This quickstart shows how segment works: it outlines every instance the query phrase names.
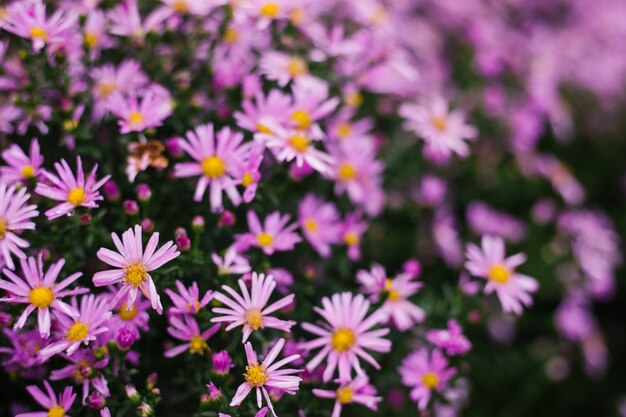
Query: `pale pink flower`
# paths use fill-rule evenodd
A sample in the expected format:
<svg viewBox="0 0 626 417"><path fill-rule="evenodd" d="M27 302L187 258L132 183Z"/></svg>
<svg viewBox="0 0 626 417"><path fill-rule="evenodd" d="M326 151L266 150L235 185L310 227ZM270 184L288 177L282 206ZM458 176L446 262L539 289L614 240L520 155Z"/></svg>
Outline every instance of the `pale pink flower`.
<svg viewBox="0 0 626 417"><path fill-rule="evenodd" d="M17 144L12 144L10 147L2 152L2 157L8 165L0 167L0 178L2 182L12 185L18 182L28 181L32 178L37 178L40 174L42 170L42 166L44 159L40 151L40 147L37 139L33 139L30 144L28 156Z"/></svg>
<svg viewBox="0 0 626 417"><path fill-rule="evenodd" d="M213 299L213 291L207 291L201 299L197 283L195 280L190 287L186 288L180 280L176 280L176 285L178 293L168 288L164 290L171 300L174 306L169 309L169 312L173 314L196 314Z"/></svg>
<svg viewBox="0 0 626 417"><path fill-rule="evenodd" d="M140 95L132 91L126 96L119 93L112 94L109 98L107 104L109 111L119 118L118 123L120 127L120 133L125 134L132 132L141 132L147 129L161 126L164 120L172 114L173 107L171 98L167 90L160 88L145 89Z"/></svg>
<svg viewBox="0 0 626 417"><path fill-rule="evenodd" d="M251 291L249 291L243 279L238 280L238 284L241 291L241 295L225 284L221 288L233 298L230 298L222 293L216 293L214 298L226 306L213 308L212 312L220 316L211 318L211 322L220 323L229 323L225 331L229 331L243 325L243 334L242 343L246 342L252 332L264 328L274 328L286 332L290 332L291 328L297 322L281 320L269 315L292 304L296 295L291 294L265 307L276 287L276 283L271 275L259 274L253 271L252 276Z"/></svg>
<svg viewBox="0 0 626 417"><path fill-rule="evenodd" d="M463 335L461 327L456 320L450 319L448 322L448 329L432 330L428 331L426 336L429 342L442 349L445 350L448 355L464 355L471 349L472 345L470 341Z"/></svg>
<svg viewBox="0 0 626 417"><path fill-rule="evenodd" d="M362 239L362 235L368 230L368 223L362 220L362 213L358 211L355 212L346 214L346 215L340 226L340 236L343 242L347 247L347 253L349 258L354 261L359 260L361 256L360 244Z"/></svg>
<svg viewBox="0 0 626 417"><path fill-rule="evenodd" d="M164 9L158 9L146 17L145 21L143 21L139 11L137 0L124 0L112 9L109 15L110 26L109 33L115 35L132 38L134 42L142 44L147 33L159 30L163 21L168 17L169 12Z"/></svg>
<svg viewBox="0 0 626 417"><path fill-rule="evenodd" d="M446 389L448 382L456 373L456 369L452 368L448 368L448 361L440 350L435 349L430 353L427 348L421 348L405 358L398 370L402 378L402 383L411 388L410 396L412 400L416 401L420 410L425 410L432 396L432 391L442 392Z"/></svg>
<svg viewBox="0 0 626 417"><path fill-rule="evenodd" d="M140 289L145 297L150 300L153 308L161 315L162 306L153 280L149 273L157 269L180 255L172 241L169 241L156 251L160 236L158 232L153 233L148 242L144 252L142 240L142 226L136 225L134 229L130 228L122 234L122 241L114 232L111 235L118 252L103 248L98 249L97 256L103 262L116 268L110 270L98 272L93 276L93 282L95 286L106 286L121 283L122 286L111 302L112 307L116 305L123 297L127 296L125 304L130 311Z"/></svg>
<svg viewBox="0 0 626 417"><path fill-rule="evenodd" d="M67 417L66 413L75 401L76 396L73 392L73 388L70 386L65 387L62 393L57 396L49 382L44 379L45 394L41 389L34 385L30 385L26 389L39 405L40 405L46 409L46 411L36 412L28 412L19 414L14 417L41 417L45 416L52 417Z"/></svg>
<svg viewBox="0 0 626 417"><path fill-rule="evenodd" d="M340 242L340 220L339 213L334 204L319 199L313 194L307 194L300 203L298 210L300 227L303 231L304 236L318 253L323 257L328 257L331 253L331 245L336 244Z"/></svg>
<svg viewBox="0 0 626 417"><path fill-rule="evenodd" d="M93 117L98 121L108 110L108 98L114 94L123 92L126 93L135 92L147 86L149 81L143 72L140 65L137 61L126 59L120 65L116 67L110 64L106 64L100 67L93 68L89 73L95 84L92 90L94 101Z"/></svg>
<svg viewBox="0 0 626 417"><path fill-rule="evenodd" d="M169 14L203 16L207 15L214 9L221 6L227 2L227 0L161 0L165 7L169 12Z"/></svg>
<svg viewBox="0 0 626 417"><path fill-rule="evenodd" d="M34 310L38 309L38 326L41 337L46 338L50 335L51 310L73 317L78 317L78 312L60 299L67 296L82 294L90 290L83 288L65 289L83 274L80 272L74 273L57 284L56 281L65 262L64 258L53 264L44 273L42 257L40 255L36 260L33 256L19 261L22 271L22 277L7 269L3 269L3 274L8 277L10 281L0 280L0 288L11 293L10 297L1 298L0 302L28 304L26 308L14 325L14 330L22 328L29 316Z"/></svg>
<svg viewBox="0 0 626 417"><path fill-rule="evenodd" d="M308 66L306 60L300 57L287 54L282 52L268 51L262 55L259 65L259 72L269 80L277 81L280 87L285 87L291 81L312 78L308 73Z"/></svg>
<svg viewBox="0 0 626 417"><path fill-rule="evenodd" d="M238 14L234 20L245 19L245 17L250 17L256 20L256 29L266 30L270 24L276 20L283 20L289 18L289 4L294 0L247 0L236 7L234 11Z"/></svg>
<svg viewBox="0 0 626 417"><path fill-rule="evenodd" d="M114 44L113 40L108 35L106 28L107 21L105 13L103 11L96 9L92 9L87 15L83 30L83 40L89 51L90 59L94 60L98 58L102 49L111 48Z"/></svg>
<svg viewBox="0 0 626 417"><path fill-rule="evenodd" d="M380 310L366 317L370 304L361 294L354 296L351 292L335 293L331 298L326 297L322 298L323 308L314 307L314 311L321 315L326 321L321 327L310 323L302 323L303 329L318 336L316 339L303 343L303 347L308 350L321 349L307 365L309 371L315 370L324 358L328 358L323 375L324 382L330 381L338 367L339 378L343 383L352 379L352 368L359 375L366 374L360 365L359 357L380 370L380 366L376 361L366 350L378 352L390 352L392 342L382 337L389 333L389 328L382 328L371 330L375 325L385 322L386 314Z"/></svg>
<svg viewBox="0 0 626 417"><path fill-rule="evenodd" d="M257 405L260 409L264 398L273 415L277 417L273 408L268 390L294 395L298 391L301 378L293 375L302 371L298 369L279 369L282 367L300 358L300 354L294 354L275 362L285 343L285 339L279 339L274 345L266 356L263 362L259 363L256 353L248 341L245 345L245 349L247 361L246 371L244 377L246 381L239 386L229 406L239 406L252 390L256 389Z"/></svg>
<svg viewBox="0 0 626 417"><path fill-rule="evenodd" d="M35 230L35 223L29 220L39 214L36 205L26 205L30 197L25 186L16 192L15 186L6 186L8 185L0 182L0 252L6 266L10 269L14 269L15 265L10 255L14 255L21 259L25 259L27 255L21 250L28 247L29 243L17 235L19 233L24 230Z"/></svg>
<svg viewBox="0 0 626 417"><path fill-rule="evenodd" d="M228 275L232 274L241 275L252 271L252 269L247 258L239 254L235 248L236 247L231 246L226 251L223 258L214 253L210 257L217 267L218 271L218 275Z"/></svg>
<svg viewBox="0 0 626 417"><path fill-rule="evenodd" d="M286 124L289 119L289 111L291 104L291 97L278 89L271 89L266 97L260 88L254 93L254 102L249 99L245 99L242 103L242 112L236 111L234 115L237 125L242 128L254 133L272 133L270 129L266 126L267 122L280 125Z"/></svg>
<svg viewBox="0 0 626 417"><path fill-rule="evenodd" d="M364 405L373 411L377 411L379 402L382 401L382 397L376 396L377 392L375 388L370 384L367 376L358 376L350 381L342 384L335 390L331 390L313 389L312 392L316 397L328 399L334 399L335 401L331 417L340 417L343 405L354 403Z"/></svg>
<svg viewBox="0 0 626 417"><path fill-rule="evenodd" d="M171 358L180 354L187 350L192 354L197 354L201 355L210 350L206 340L218 332L221 326L218 324L213 326L202 332L194 317L184 314L179 316L170 316L169 320L170 326L166 329L170 335L178 339L187 342L168 350L164 353L165 357Z"/></svg>
<svg viewBox="0 0 626 417"><path fill-rule="evenodd" d="M298 225L295 224L287 225L290 219L288 214L282 215L277 210L266 217L262 226L257 215L254 211L249 210L247 214L248 226L250 231L247 233L235 235L235 242L234 247L239 251L244 251L253 246L261 249L266 255L271 255L276 251L288 251L293 249L297 243L301 242L301 238L294 231Z"/></svg>
<svg viewBox="0 0 626 417"><path fill-rule="evenodd" d="M304 131L314 137L327 137L316 122L333 112L340 102L337 97L329 98L329 88L327 83L316 78L306 78L298 80L294 83L291 89L293 98L290 115L289 123L293 128Z"/></svg>

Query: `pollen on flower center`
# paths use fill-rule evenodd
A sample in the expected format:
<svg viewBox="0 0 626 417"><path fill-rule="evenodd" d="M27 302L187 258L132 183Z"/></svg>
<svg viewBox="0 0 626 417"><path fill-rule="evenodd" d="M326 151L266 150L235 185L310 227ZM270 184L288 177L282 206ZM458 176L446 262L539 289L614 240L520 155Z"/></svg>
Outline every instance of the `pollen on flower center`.
<svg viewBox="0 0 626 417"><path fill-rule="evenodd" d="M84 202L85 198L85 192L84 188L72 188L68 195L68 202L75 206L78 206Z"/></svg>
<svg viewBox="0 0 626 417"><path fill-rule="evenodd" d="M292 122L294 122L299 129L306 129L310 127L312 123L311 117L309 115L306 111L302 110L297 110L292 114L291 118Z"/></svg>
<svg viewBox="0 0 626 417"><path fill-rule="evenodd" d="M3 239L5 236L6 232L8 229L8 222L6 219L2 218L0 218L0 239Z"/></svg>
<svg viewBox="0 0 626 417"><path fill-rule="evenodd" d="M42 287L36 287L38 288L33 288L30 292L29 296L29 300L30 304L36 307L41 309L46 308L53 302L54 298L53 292L50 288Z"/></svg>
<svg viewBox="0 0 626 417"><path fill-rule="evenodd" d="M431 120L432 125L438 130L441 132L447 131L448 123L445 117L440 116L436 116L431 119Z"/></svg>
<svg viewBox="0 0 626 417"><path fill-rule="evenodd" d="M336 395L337 401L338 401L342 404L347 404L351 402L354 394L352 389L347 387L341 387L336 390Z"/></svg>
<svg viewBox="0 0 626 417"><path fill-rule="evenodd" d="M47 35L46 31L42 28L38 27L33 27L30 32L31 39L32 38L38 38L45 41L47 39Z"/></svg>
<svg viewBox="0 0 626 417"><path fill-rule="evenodd" d="M124 303L120 308L119 313L118 313L120 318L125 321L129 321L133 319L134 319L137 314L138 311L137 306L134 305L129 311Z"/></svg>
<svg viewBox="0 0 626 417"><path fill-rule="evenodd" d="M56 405L49 409L47 416L48 417L64 417L65 415L65 411L62 406Z"/></svg>
<svg viewBox="0 0 626 417"><path fill-rule="evenodd" d="M359 236L354 232L350 231L345 234L344 239L345 244L349 246L353 246L358 244L359 242Z"/></svg>
<svg viewBox="0 0 626 417"><path fill-rule="evenodd" d="M135 111L133 111L129 114L128 119L129 123L132 127L136 127L143 123L144 119L143 115L139 112Z"/></svg>
<svg viewBox="0 0 626 417"><path fill-rule="evenodd" d="M287 65L287 72L293 77L304 75L308 72L306 62L302 59L298 57L291 57Z"/></svg>
<svg viewBox="0 0 626 417"><path fill-rule="evenodd" d="M20 172L23 177L29 179L27 178L31 178L34 176L35 170L33 166L29 164L30 165L25 165L21 170Z"/></svg>
<svg viewBox="0 0 626 417"><path fill-rule="evenodd" d="M255 364L250 364L246 367L246 371L244 375L247 382L254 387L260 387L266 382L267 378L265 371L261 365Z"/></svg>
<svg viewBox="0 0 626 417"><path fill-rule="evenodd" d="M263 317L261 311L257 309L252 309L247 311L245 315L246 323L254 330L258 330L263 324Z"/></svg>
<svg viewBox="0 0 626 417"><path fill-rule="evenodd" d="M99 38L97 34L92 32L85 32L83 38L84 36L84 42L87 46L89 49L93 48L98 44Z"/></svg>
<svg viewBox="0 0 626 417"><path fill-rule="evenodd" d="M302 135L295 135L291 137L288 144L298 152L304 152L308 149L309 143L310 142L308 138Z"/></svg>
<svg viewBox="0 0 626 417"><path fill-rule="evenodd" d="M252 184L254 183L254 179L250 173L248 172L246 172L243 177L242 180L242 185L247 188L248 187Z"/></svg>
<svg viewBox="0 0 626 417"><path fill-rule="evenodd" d="M257 243L262 247L267 247L271 245L272 245L274 239L273 238L270 234L264 232L257 235Z"/></svg>
<svg viewBox="0 0 626 417"><path fill-rule="evenodd" d="M334 349L339 352L343 352L350 349L355 344L356 340L356 336L352 330L345 328L340 328L333 333L331 337L331 344Z"/></svg>
<svg viewBox="0 0 626 417"><path fill-rule="evenodd" d="M318 229L318 223L313 219L308 218L304 223L304 228L311 232L316 232Z"/></svg>
<svg viewBox="0 0 626 417"><path fill-rule="evenodd" d="M352 128L352 127L350 123L344 122L339 125L337 129L338 135L342 138L344 138L351 134Z"/></svg>
<svg viewBox="0 0 626 417"><path fill-rule="evenodd" d="M356 176L356 170L352 164L348 163L342 163L339 167L338 172L338 176L340 180L344 181L348 181L354 179Z"/></svg>
<svg viewBox="0 0 626 417"><path fill-rule="evenodd" d="M422 382L427 388L431 389L435 388L438 384L439 382L439 378L435 373L431 372L426 372L422 377Z"/></svg>
<svg viewBox="0 0 626 417"><path fill-rule="evenodd" d="M229 27L224 30L223 38L224 42L232 44L237 42L239 38L239 35L237 31L230 27Z"/></svg>
<svg viewBox="0 0 626 417"><path fill-rule="evenodd" d="M263 124L259 123L258 125L257 123L257 131L260 133L270 134L274 133L272 132L273 131Z"/></svg>
<svg viewBox="0 0 626 417"><path fill-rule="evenodd" d="M261 9L261 15L270 18L274 18L278 15L280 11L280 7L278 4L271 2L264 4Z"/></svg>
<svg viewBox="0 0 626 417"><path fill-rule="evenodd" d="M187 4L185 0L177 0L173 3L172 7L175 12L180 14L184 14L188 12L189 9Z"/></svg>
<svg viewBox="0 0 626 417"><path fill-rule="evenodd" d="M118 87L116 83L111 83L103 82L98 85L98 90L101 96L105 98L117 91L118 91Z"/></svg>
<svg viewBox="0 0 626 417"><path fill-rule="evenodd" d="M497 283L502 284L506 283L509 279L511 274L508 269L501 265L493 265L489 270L488 275L488 279Z"/></svg>
<svg viewBox="0 0 626 417"><path fill-rule="evenodd" d="M84 340L87 336L89 331L88 326L80 322L75 322L70 328L67 334L67 340L74 342L78 342Z"/></svg>
<svg viewBox="0 0 626 417"><path fill-rule="evenodd" d="M226 170L224 162L217 156L213 155L204 159L201 164L202 170L205 176L212 178L218 178L222 176Z"/></svg>
<svg viewBox="0 0 626 417"><path fill-rule="evenodd" d="M208 346L206 342L201 335L194 335L191 339L189 343L189 352L193 354L202 354L204 350L208 350Z"/></svg>
<svg viewBox="0 0 626 417"><path fill-rule="evenodd" d="M188 310L193 313L199 312L201 304L200 303L197 299L192 306L191 302L187 304L187 310Z"/></svg>
<svg viewBox="0 0 626 417"><path fill-rule="evenodd" d="M125 276L124 281L134 286L139 286L142 282L147 276L146 266L141 262L134 262L125 267L124 272L125 270Z"/></svg>
<svg viewBox="0 0 626 417"><path fill-rule="evenodd" d="M388 293L388 297L387 297L389 301L396 301L400 299L401 297L399 291L395 290L390 290Z"/></svg>

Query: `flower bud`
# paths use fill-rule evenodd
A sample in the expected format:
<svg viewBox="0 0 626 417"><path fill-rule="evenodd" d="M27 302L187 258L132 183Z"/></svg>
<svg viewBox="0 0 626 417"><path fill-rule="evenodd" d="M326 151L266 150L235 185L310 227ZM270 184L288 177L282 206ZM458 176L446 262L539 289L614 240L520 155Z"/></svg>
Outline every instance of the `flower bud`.
<svg viewBox="0 0 626 417"><path fill-rule="evenodd" d="M218 221L218 226L223 227L235 225L236 219L235 215L231 212L227 210L224 210L221 215Z"/></svg>
<svg viewBox="0 0 626 417"><path fill-rule="evenodd" d="M119 329L116 341L118 345L122 350L126 350L130 348L135 341L139 338L138 332L131 326L125 326Z"/></svg>
<svg viewBox="0 0 626 417"><path fill-rule="evenodd" d="M227 375L232 367L232 360L229 354L226 350L216 352L212 354L213 372L218 375Z"/></svg>
<svg viewBox="0 0 626 417"><path fill-rule="evenodd" d="M85 213L81 215L79 219L81 224L81 225L86 226L90 225L92 221L92 215L88 213Z"/></svg>
<svg viewBox="0 0 626 417"><path fill-rule="evenodd" d="M150 232L154 231L154 224L152 220L148 218L144 218L140 223L141 226L144 232Z"/></svg>
<svg viewBox="0 0 626 417"><path fill-rule="evenodd" d="M205 221L203 216L198 215L194 217L192 221L192 228L194 232L199 233L205 230Z"/></svg>
<svg viewBox="0 0 626 417"><path fill-rule="evenodd" d="M104 184L103 189L104 194L108 201L118 201L120 198L121 194L119 189L117 185L114 181L110 180L108 182Z"/></svg>
<svg viewBox="0 0 626 417"><path fill-rule="evenodd" d="M104 407L105 403L105 399L103 395L96 391L94 391L86 398L85 403L88 407L95 409L100 409Z"/></svg>
<svg viewBox="0 0 626 417"><path fill-rule="evenodd" d="M137 197L139 201L143 202L147 202L151 199L152 193L150 187L146 184L142 183L137 185Z"/></svg>
<svg viewBox="0 0 626 417"><path fill-rule="evenodd" d="M176 245L181 252L185 252L189 250L191 247L191 241L189 237L185 234L180 234L182 235L177 236L175 240Z"/></svg>
<svg viewBox="0 0 626 417"><path fill-rule="evenodd" d="M139 206L136 200L126 200L123 202L123 206L125 211L129 216L133 216L138 214L139 210Z"/></svg>

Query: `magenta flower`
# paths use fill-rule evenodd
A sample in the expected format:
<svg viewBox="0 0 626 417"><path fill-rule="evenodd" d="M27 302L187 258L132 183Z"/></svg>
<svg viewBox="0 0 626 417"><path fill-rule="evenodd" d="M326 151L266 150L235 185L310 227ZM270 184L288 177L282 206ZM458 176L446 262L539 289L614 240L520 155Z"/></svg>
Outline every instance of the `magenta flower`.
<svg viewBox="0 0 626 417"><path fill-rule="evenodd" d="M147 129L161 126L164 120L172 114L172 101L168 91L162 88L153 87L145 90L140 94L132 92L126 96L119 93L113 94L109 97L107 106L110 112L119 118L120 133L125 134L132 132L141 132Z"/></svg>
<svg viewBox="0 0 626 417"><path fill-rule="evenodd" d="M173 314L196 314L212 300L213 296L213 291L207 291L201 299L200 296L197 282L194 281L190 287L186 288L180 280L176 280L177 293L168 288L164 290L171 300L174 306L169 309L169 312Z"/></svg>
<svg viewBox="0 0 626 417"><path fill-rule="evenodd" d="M257 407L262 408L262 398L264 397L266 402L272 413L276 417L269 395L268 390L294 395L299 388L301 378L293 375L302 371L298 369L279 369L282 367L300 358L300 354L294 354L275 362L285 343L285 339L279 339L274 345L266 356L263 362L259 363L256 353L249 342L245 343L245 349L247 361L246 371L244 377L246 381L239 386L229 406L239 406L252 390L256 389Z"/></svg>
<svg viewBox="0 0 626 417"><path fill-rule="evenodd" d="M271 275L259 274L253 271L252 276L251 293L247 288L243 279L238 280L241 295L227 285L223 285L222 289L232 297L232 299L221 293L216 293L214 298L228 308L217 307L213 308L212 312L221 316L212 318L210 322L221 323L230 323L225 330L229 331L243 325L243 334L242 343L246 342L252 332L261 328L274 328L286 332L290 332L292 326L297 324L293 321L284 321L269 315L293 303L295 295L291 294L265 307L269 300L277 284Z"/></svg>
<svg viewBox="0 0 626 417"><path fill-rule="evenodd" d="M539 285L536 279L516 272L515 268L524 263L526 259L525 255L521 253L505 258L505 246L502 238L486 235L481 240L482 249L474 244L469 244L466 251L467 261L464 267L473 275L487 279L487 283L484 292L489 294L495 291L505 312L510 312L521 315L524 306L532 306L532 299L530 295L538 290Z"/></svg>
<svg viewBox="0 0 626 417"><path fill-rule="evenodd" d="M44 159L40 152L40 147L36 138L31 141L28 156L18 145L13 144L7 149L2 152L2 157L7 164L7 166L0 167L0 179L5 183L11 185L19 182L26 181L39 176Z"/></svg>
<svg viewBox="0 0 626 417"><path fill-rule="evenodd" d="M20 260L23 278L5 268L3 272L11 281L0 280L0 288L9 292L14 296L0 299L0 302L18 303L29 304L14 325L14 330L22 328L31 313L36 309L38 310L38 326L41 337L47 338L50 334L50 327L51 321L50 310L52 309L61 314L73 317L77 317L79 313L59 298L81 294L90 291L85 288L65 289L83 274L80 272L74 273L56 285L56 281L66 260L62 259L52 264L44 274L42 258L40 255L37 259L33 257Z"/></svg>
<svg viewBox="0 0 626 417"><path fill-rule="evenodd" d="M429 402L433 391L442 392L446 387L448 382L456 373L456 369L452 368L448 368L448 361L441 351L435 348L430 354L427 348L422 348L415 351L405 358L398 370L401 376L403 384L411 388L410 395L411 399L416 401L420 410L424 410Z"/></svg>
<svg viewBox="0 0 626 417"><path fill-rule="evenodd" d="M389 352L391 348L391 341L382 338L390 332L388 328L369 330L374 326L385 321L386 317L384 312L378 310L366 318L370 303L360 294L353 296L351 292L335 293L331 298L326 297L322 298L323 309L315 306L314 310L324 318L326 322L322 327L309 323L302 323L303 329L318 336L316 339L303 343L303 347L308 350L321 349L307 365L307 370L311 371L315 370L324 358L328 358L323 375L324 382L330 381L338 367L340 381L346 382L352 379L352 368L359 375L365 374L360 364L359 357L376 368L381 369L376 361L366 350L378 352Z"/></svg>
<svg viewBox="0 0 626 417"><path fill-rule="evenodd" d="M71 386L67 386L60 395L57 396L48 381L44 380L45 394L41 389L34 385L31 385L26 388L29 393L35 400L39 404L46 409L46 411L38 412L30 412L18 414L14 417L41 417L45 416L50 417L69 417L65 415L74 402L76 397Z"/></svg>
<svg viewBox="0 0 626 417"><path fill-rule="evenodd" d="M98 190L105 183L110 179L110 174L96 182L96 171L98 166L96 163L86 178L83 169L81 157L77 155L77 173L75 177L68 164L64 159L54 164L57 174L56 176L50 172L44 170L42 174L50 183L39 182L35 190L37 194L47 197L53 200L63 202L45 212L45 215L51 220L70 213L77 207L96 208L98 207L97 201L104 200Z"/></svg>
<svg viewBox="0 0 626 417"><path fill-rule="evenodd" d="M71 355L80 347L81 343L87 345L92 341L96 340L96 336L109 330L106 323L112 314L109 308L109 302L106 296L83 295L80 299L80 308L75 297L72 302L72 307L80 313L77 317L55 314L58 320L60 337L49 345L40 351L39 354L43 361L65 350L67 355Z"/></svg>
<svg viewBox="0 0 626 417"><path fill-rule="evenodd" d="M202 333L194 317L187 315L180 316L170 316L169 319L170 326L166 329L170 335L175 338L187 342L166 351L164 355L169 358L179 355L187 350L192 354L197 354L201 355L210 350L206 340L215 334L220 330L221 325L217 324L210 327Z"/></svg>
<svg viewBox="0 0 626 417"><path fill-rule="evenodd" d="M110 396L107 380L100 370L104 368L108 365L109 359L108 355L101 359L96 360L91 349L81 349L71 356L65 358L72 363L57 370L53 370L50 375L50 380L72 379L74 382L82 385L82 401L84 403L91 390L91 386L99 393L106 397Z"/></svg>
<svg viewBox="0 0 626 417"><path fill-rule="evenodd" d="M35 230L35 223L28 220L39 215L35 205L25 205L30 198L30 194L27 194L25 187L16 192L15 186L11 186L1 183L0 186L0 250L3 259L7 267L12 270L16 267L10 255L14 255L21 259L25 259L27 255L21 250L28 247L29 243L25 240L16 235L24 230Z"/></svg>
<svg viewBox="0 0 626 417"><path fill-rule="evenodd" d="M134 232L132 227L122 234L122 240L114 233L110 234L118 252L103 248L99 249L96 256L102 261L116 268L110 270L98 272L93 276L93 282L95 286L105 286L119 283L123 285L110 303L114 306L125 296L127 309L132 309L139 289L146 298L150 300L152 306L160 315L162 311L162 306L152 278L149 272L157 269L180 255L172 241L169 241L156 251L160 236L158 232L153 233L148 242L144 252L143 247L141 226L135 225Z"/></svg>
<svg viewBox="0 0 626 417"><path fill-rule="evenodd" d="M334 204L318 199L314 194L307 194L300 203L298 209L300 227L303 231L304 236L318 253L323 257L328 257L331 253L331 245L336 244L340 242L340 219L338 210Z"/></svg>
<svg viewBox="0 0 626 417"><path fill-rule="evenodd" d="M327 83L319 79L310 77L308 78L300 79L293 84L292 89L293 101L291 108L289 123L293 128L304 131L315 137L325 137L325 134L316 122L333 112L338 105L340 101L337 97L328 98L329 92L329 88Z"/></svg>
<svg viewBox="0 0 626 417"><path fill-rule="evenodd" d="M226 252L222 258L214 252L210 257L217 267L218 271L217 270L218 275L227 275L234 274L241 275L252 271L252 269L247 258L238 254L236 249L232 246L226 250Z"/></svg>
<svg viewBox="0 0 626 417"><path fill-rule="evenodd" d="M447 355L464 355L471 349L472 345L470 341L463 335L461 326L453 319L448 320L448 329L432 330L428 331L426 336L428 341L438 347L446 351Z"/></svg>
<svg viewBox="0 0 626 417"><path fill-rule="evenodd" d="M373 411L377 411L379 402L382 401L382 397L376 396L377 392L375 388L370 384L367 376L358 376L351 381L342 384L335 390L331 390L313 389L312 392L316 397L336 400L334 405L331 417L340 417L343 405L354 403L364 405Z"/></svg>
<svg viewBox="0 0 626 417"><path fill-rule="evenodd" d="M255 198L258 185L261 179L260 167L263 161L263 154L265 149L262 144L255 143L250 147L250 151L245 161L235 161L234 172L238 182L244 187L243 201L246 203L250 203Z"/></svg>
<svg viewBox="0 0 626 417"><path fill-rule="evenodd" d="M199 177L194 196L194 201L200 201L210 184L210 200L212 211L218 211L223 208L222 197L222 192L226 192L232 203L236 206L240 204L241 198L235 186L240 182L235 179L237 177L236 164L245 162L250 147L242 146L243 134L231 131L227 126L215 134L212 124L198 126L195 130L186 132L186 140L179 141L179 146L196 161L180 163L175 165L175 177Z"/></svg>
<svg viewBox="0 0 626 417"><path fill-rule="evenodd" d="M235 243L234 247L239 251L244 251L253 246L261 249L266 255L271 255L276 251L287 251L291 250L302 240L297 234L293 232L297 226L296 224L287 225L290 219L288 214L282 215L277 211L268 215L261 226L259 219L254 211L249 210L247 214L248 225L250 230L248 233L235 235Z"/></svg>

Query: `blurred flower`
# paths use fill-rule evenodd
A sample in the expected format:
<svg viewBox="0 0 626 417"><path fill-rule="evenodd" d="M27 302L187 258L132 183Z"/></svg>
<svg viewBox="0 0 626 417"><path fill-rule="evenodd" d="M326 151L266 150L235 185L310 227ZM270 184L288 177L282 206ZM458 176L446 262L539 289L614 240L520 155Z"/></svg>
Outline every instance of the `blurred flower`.
<svg viewBox="0 0 626 417"><path fill-rule="evenodd" d="M35 385L31 385L26 388L29 393L35 400L39 404L47 410L44 412L30 412L18 414L16 417L40 417L43 413L49 417L67 417L66 413L75 401L76 396L73 392L73 388L70 386L65 387L62 393L58 395L54 392L48 381L44 380L45 393Z"/></svg>
<svg viewBox="0 0 626 417"><path fill-rule="evenodd" d="M26 205L30 197L26 188L22 188L17 191L15 186L8 186L3 183L0 186L0 252L2 252L2 258L7 267L12 270L16 268L11 255L15 255L20 259L25 259L26 255L21 249L29 247L29 243L17 235L24 230L35 230L35 223L29 220L40 213L36 210L36 205Z"/></svg>
<svg viewBox="0 0 626 417"><path fill-rule="evenodd" d="M448 361L439 349L435 349L430 353L427 348L421 348L405 358L398 370L402 378L402 383L411 388L410 396L413 401L416 401L420 410L425 410L431 398L433 391L441 392L446 389L448 382L456 373L456 369L452 368L448 368Z"/></svg>
<svg viewBox="0 0 626 417"><path fill-rule="evenodd" d="M27 181L33 178L37 179L41 173L44 159L40 151L40 146L37 139L33 139L30 144L28 156L18 145L13 144L7 149L2 152L2 157L8 165L0 167L0 177L3 182L9 185L24 181Z"/></svg>
<svg viewBox="0 0 626 417"><path fill-rule="evenodd" d="M351 381L342 384L335 390L312 389L312 393L317 397L322 398L335 399L335 403L331 417L340 417L341 413L342 407L347 404L355 403L363 405L377 412L379 402L382 401L382 397L376 396L376 390L369 382L367 376L358 376Z"/></svg>
<svg viewBox="0 0 626 417"><path fill-rule="evenodd" d="M201 332L195 318L187 315L183 315L177 316L173 315L169 317L170 326L167 329L168 333L175 338L187 342L170 349L163 354L169 358L176 356L187 350L192 354L196 354L203 355L205 351L209 350L206 340L212 336L220 330L221 325L213 325L206 330Z"/></svg>
<svg viewBox="0 0 626 417"><path fill-rule="evenodd" d="M248 233L240 234L235 235L235 242L234 246L237 251L244 251L252 246L260 248L266 255L271 255L276 251L288 251L293 249L295 245L302 240L293 230L297 227L296 224L287 225L290 219L288 214L282 215L277 211L271 213L266 217L262 227L257 214L250 209L247 214L248 225L250 230Z"/></svg>

